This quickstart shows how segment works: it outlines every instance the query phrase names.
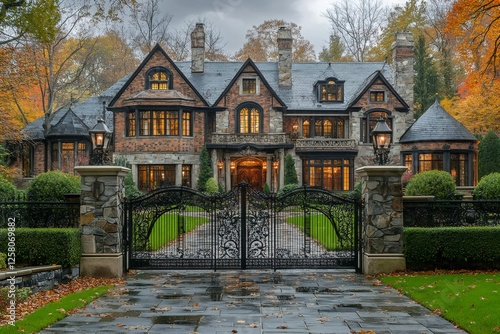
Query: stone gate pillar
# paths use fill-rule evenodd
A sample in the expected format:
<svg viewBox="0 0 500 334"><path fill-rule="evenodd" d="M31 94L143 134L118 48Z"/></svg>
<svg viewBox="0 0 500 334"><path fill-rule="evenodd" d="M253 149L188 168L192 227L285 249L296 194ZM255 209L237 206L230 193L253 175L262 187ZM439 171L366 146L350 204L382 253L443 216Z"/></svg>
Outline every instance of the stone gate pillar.
<svg viewBox="0 0 500 334"><path fill-rule="evenodd" d="M362 178L362 186L363 220L362 225L363 247L363 274L389 273L399 270L405 270L406 263L403 251L403 206L401 176L407 168L403 166L365 166L355 170Z"/></svg>
<svg viewBox="0 0 500 334"><path fill-rule="evenodd" d="M125 197L124 179L130 169L119 166L79 166L74 168L81 176L81 184L82 192L80 202L80 221L82 248L82 256L80 262L80 272L82 276L105 277L121 277L123 273L123 220L123 205Z"/></svg>

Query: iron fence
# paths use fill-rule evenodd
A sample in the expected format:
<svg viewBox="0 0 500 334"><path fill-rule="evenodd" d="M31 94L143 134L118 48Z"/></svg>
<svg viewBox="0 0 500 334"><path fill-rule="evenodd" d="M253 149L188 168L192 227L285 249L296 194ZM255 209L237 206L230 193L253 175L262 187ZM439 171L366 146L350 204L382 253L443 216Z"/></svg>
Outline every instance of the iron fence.
<svg viewBox="0 0 500 334"><path fill-rule="evenodd" d="M10 201L0 201L0 228L6 228L9 220L15 219L16 228L72 228L79 227L80 205L80 194L66 196L66 201L54 202L28 201L23 197L17 198Z"/></svg>
<svg viewBox="0 0 500 334"><path fill-rule="evenodd" d="M477 226L500 226L500 201L496 200L404 200L404 227L444 227Z"/></svg>

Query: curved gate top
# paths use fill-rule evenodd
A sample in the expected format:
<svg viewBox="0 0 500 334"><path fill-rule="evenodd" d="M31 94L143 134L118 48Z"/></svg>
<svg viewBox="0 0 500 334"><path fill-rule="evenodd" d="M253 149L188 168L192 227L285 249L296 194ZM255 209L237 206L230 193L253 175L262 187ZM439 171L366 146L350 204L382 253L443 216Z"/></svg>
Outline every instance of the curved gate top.
<svg viewBox="0 0 500 334"><path fill-rule="evenodd" d="M340 196L328 191L316 188L301 187L280 195L251 191L246 184L241 184L232 191L224 194L208 195L193 189L184 187L169 187L125 203L125 229L126 269L146 268L157 269L252 269L321 268L360 268L360 224L361 206L357 200Z"/></svg>

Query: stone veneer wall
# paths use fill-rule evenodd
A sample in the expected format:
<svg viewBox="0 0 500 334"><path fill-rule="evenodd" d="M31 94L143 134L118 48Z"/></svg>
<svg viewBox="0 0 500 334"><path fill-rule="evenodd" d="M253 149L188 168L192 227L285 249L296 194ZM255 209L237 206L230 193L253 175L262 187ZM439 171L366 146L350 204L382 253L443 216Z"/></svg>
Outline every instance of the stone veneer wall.
<svg viewBox="0 0 500 334"><path fill-rule="evenodd" d="M80 221L82 236L82 256L80 264L81 276L87 275L101 277L120 277L123 273L123 260L122 256L123 248L123 218L123 205L125 197L124 179L130 169L117 166L80 166L74 168L81 176L81 183L82 193L81 198Z"/></svg>
<svg viewBox="0 0 500 334"><path fill-rule="evenodd" d="M363 274L375 274L383 272L390 272L406 269L406 264L403 252L403 195L401 177L407 167L401 166L368 166L357 169L362 179L362 190L363 212L362 232L364 241L363 250Z"/></svg>

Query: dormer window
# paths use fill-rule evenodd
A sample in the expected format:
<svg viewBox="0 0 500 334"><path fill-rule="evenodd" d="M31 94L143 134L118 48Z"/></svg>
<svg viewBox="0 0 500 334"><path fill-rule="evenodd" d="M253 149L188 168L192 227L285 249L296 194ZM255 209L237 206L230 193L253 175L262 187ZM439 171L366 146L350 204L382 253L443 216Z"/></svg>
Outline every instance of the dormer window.
<svg viewBox="0 0 500 334"><path fill-rule="evenodd" d="M334 79L327 79L326 81L322 81L317 83L318 95L318 100L321 102L343 102L343 91L344 81L338 81Z"/></svg>
<svg viewBox="0 0 500 334"><path fill-rule="evenodd" d="M168 90L172 88L171 74L166 68L160 67L156 67L149 70L146 75L146 89L157 90Z"/></svg>

